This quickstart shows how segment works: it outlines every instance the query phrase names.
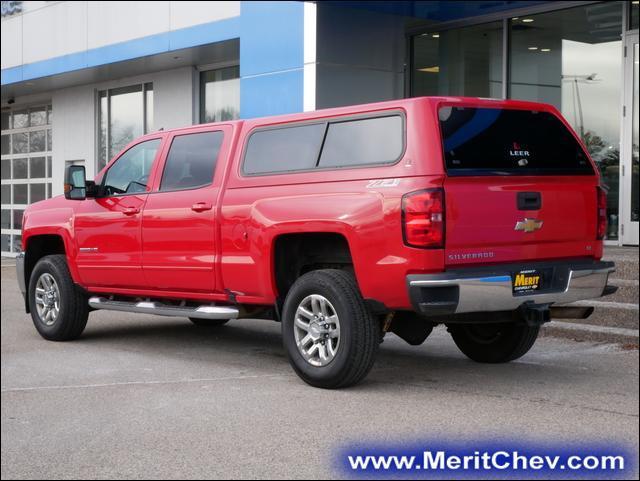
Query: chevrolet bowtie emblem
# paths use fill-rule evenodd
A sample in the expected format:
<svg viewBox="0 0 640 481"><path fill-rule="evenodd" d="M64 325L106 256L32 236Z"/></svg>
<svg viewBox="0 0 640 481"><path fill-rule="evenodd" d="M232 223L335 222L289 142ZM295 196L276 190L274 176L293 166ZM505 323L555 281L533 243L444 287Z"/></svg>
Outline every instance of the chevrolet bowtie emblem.
<svg viewBox="0 0 640 481"><path fill-rule="evenodd" d="M515 231L523 231L526 233L530 233L540 229L543 225L543 221L529 218L526 218L522 221L518 221L515 226Z"/></svg>

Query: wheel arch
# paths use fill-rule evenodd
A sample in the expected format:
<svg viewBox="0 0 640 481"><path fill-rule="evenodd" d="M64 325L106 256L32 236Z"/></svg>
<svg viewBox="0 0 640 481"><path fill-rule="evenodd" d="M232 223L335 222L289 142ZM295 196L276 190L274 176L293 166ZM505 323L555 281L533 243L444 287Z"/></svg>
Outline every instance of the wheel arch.
<svg viewBox="0 0 640 481"><path fill-rule="evenodd" d="M68 258L68 249L65 243L64 237L58 233L40 233L29 236L25 241L23 245L24 253L25 257L24 262L24 276L25 286L28 288L32 272L39 260L48 255L64 255ZM75 281L75 274L73 269L69 266L70 272ZM28 313L29 307L28 300L25 298L25 306Z"/></svg>
<svg viewBox="0 0 640 481"><path fill-rule="evenodd" d="M316 269L333 268L348 271L354 274L357 284L357 275L355 275L354 257L347 236L340 232L320 231L312 232L282 233L274 237L272 244L272 252L271 261L274 291L279 302L283 301L287 293L297 278L306 273Z"/></svg>

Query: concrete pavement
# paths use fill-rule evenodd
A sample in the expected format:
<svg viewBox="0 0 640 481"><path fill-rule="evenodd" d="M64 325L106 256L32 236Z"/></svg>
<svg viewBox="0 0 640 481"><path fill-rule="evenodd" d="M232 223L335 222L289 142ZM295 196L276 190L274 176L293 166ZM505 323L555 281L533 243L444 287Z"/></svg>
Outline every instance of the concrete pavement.
<svg viewBox="0 0 640 481"><path fill-rule="evenodd" d="M460 354L444 329L437 329L422 347L412 348L391 334L383 344L376 366L363 384L345 391L322 391L305 386L291 371L280 343L279 325L269 321L238 320L218 329L195 328L188 320L104 312L92 313L83 338L67 344L42 341L23 311L12 268L2 268L2 344L1 463L2 478L196 478L314 478L337 477L335 451L345 443L359 441L404 441L424 438L469 439L486 437L543 440L567 443L590 441L622 443L638 454L638 352L613 345L542 338L522 360L506 365L477 365Z"/></svg>

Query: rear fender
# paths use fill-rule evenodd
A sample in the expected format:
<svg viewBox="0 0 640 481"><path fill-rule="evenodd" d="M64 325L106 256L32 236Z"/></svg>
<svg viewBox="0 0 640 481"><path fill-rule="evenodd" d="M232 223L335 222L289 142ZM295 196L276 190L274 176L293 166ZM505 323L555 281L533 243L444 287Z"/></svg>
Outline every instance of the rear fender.
<svg viewBox="0 0 640 481"><path fill-rule="evenodd" d="M251 218L260 221L261 228L255 231L258 240L252 244L254 249L261 245L269 245L270 262L261 262L261 279L266 291L275 298L277 292L273 266L274 247L276 238L284 234L317 233L331 233L343 236L346 240L349 247L357 280L363 293L366 289L366 281L363 269L372 253L374 246L371 241L371 236L376 237L381 234L384 221L382 196L376 193L360 193L356 194L335 194L277 198L256 202L251 211Z"/></svg>

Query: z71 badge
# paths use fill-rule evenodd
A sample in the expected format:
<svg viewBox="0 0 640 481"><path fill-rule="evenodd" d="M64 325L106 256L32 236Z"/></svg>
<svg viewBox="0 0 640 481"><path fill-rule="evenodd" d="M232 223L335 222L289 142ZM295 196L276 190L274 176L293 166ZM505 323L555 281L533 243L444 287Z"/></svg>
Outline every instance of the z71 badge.
<svg viewBox="0 0 640 481"><path fill-rule="evenodd" d="M380 179L372 180L367 184L366 188L384 188L397 187L400 183L400 179L395 178L393 179Z"/></svg>

